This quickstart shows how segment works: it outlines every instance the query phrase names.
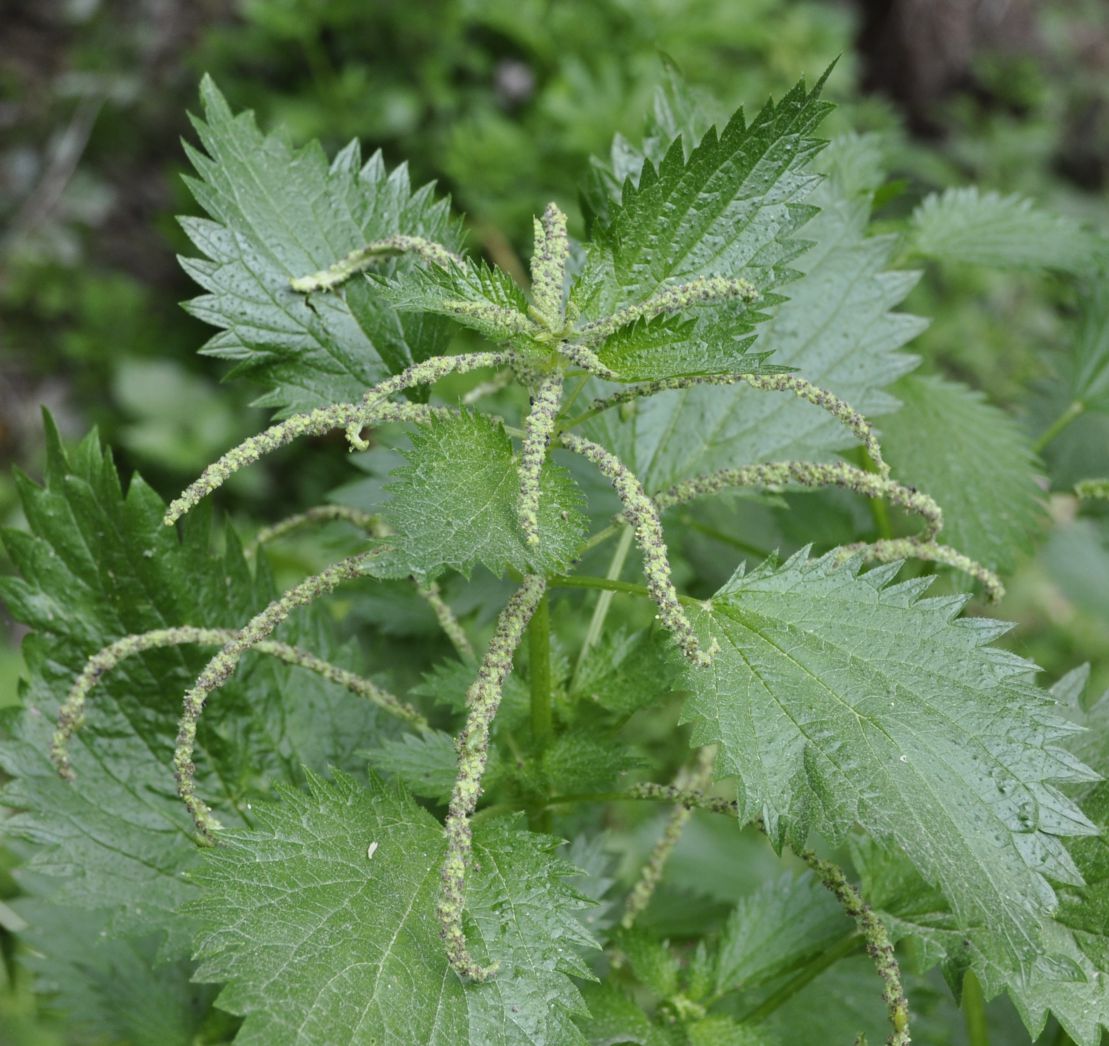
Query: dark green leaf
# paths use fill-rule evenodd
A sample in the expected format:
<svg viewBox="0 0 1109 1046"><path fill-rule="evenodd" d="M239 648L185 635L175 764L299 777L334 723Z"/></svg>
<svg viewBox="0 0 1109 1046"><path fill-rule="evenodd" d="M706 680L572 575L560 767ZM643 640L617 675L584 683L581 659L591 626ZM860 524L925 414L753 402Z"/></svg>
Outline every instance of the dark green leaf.
<svg viewBox="0 0 1109 1046"><path fill-rule="evenodd" d="M592 943L574 915L584 903L564 885L572 870L550 854L555 840L528 834L506 820L477 827L473 866L467 888L467 934L477 961L500 963L496 977L484 983L465 983L448 965L434 913L445 842L441 826L400 792L373 785L368 789L340 774L332 784L311 776L308 793L284 792L281 803L256 807L257 830L226 832L196 877L203 893L192 909L204 924L199 947L201 979L227 982L218 1005L247 1017L236 1043L276 1046L294 1043L352 1042L456 1044L571 1044L585 1041L569 1019L583 1010L581 998L568 974L589 978L580 953Z"/></svg>

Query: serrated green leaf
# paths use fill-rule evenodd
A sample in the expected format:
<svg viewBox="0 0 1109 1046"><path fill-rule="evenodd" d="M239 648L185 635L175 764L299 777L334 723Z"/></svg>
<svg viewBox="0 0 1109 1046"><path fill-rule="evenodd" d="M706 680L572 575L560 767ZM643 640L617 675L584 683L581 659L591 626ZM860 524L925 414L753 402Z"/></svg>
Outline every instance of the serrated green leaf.
<svg viewBox="0 0 1109 1046"><path fill-rule="evenodd" d="M202 511L185 526L183 539L161 523L165 503L137 476L124 494L110 456L92 435L66 455L52 426L47 432L48 460L44 487L21 481L29 532L11 531L4 541L21 576L0 579L0 592L12 615L32 628L23 648L29 679L22 692L24 709L0 742L0 764L11 779L4 787L4 804L20 812L4 821L4 832L36 843L29 868L54 882L51 899L57 903L108 910L110 931L123 935L168 934L167 955L187 953L190 928L176 910L192 890L181 874L197 860L193 826L175 791L171 761L182 697L213 651L193 646L156 650L127 660L99 681L89 700L85 725L69 744L76 783L63 782L48 757L57 710L87 658L124 635L177 625L234 628L249 620L274 594L269 576L252 577L233 534L228 532L226 554L212 553L209 519ZM274 780L298 780L303 765L357 765L353 753L383 728L373 707L315 676L250 656L213 700L199 737L198 764L202 791L228 819ZM319 619L299 617L282 630L282 639L303 643L325 658L334 654L333 641Z"/></svg>
<svg viewBox="0 0 1109 1046"><path fill-rule="evenodd" d="M995 192L982 193L975 187L949 189L941 194L931 194L914 210L911 227L912 243L919 254L943 261L956 261L1006 269L1055 269L1068 272L1081 272L1089 268L1097 252L1097 241L1075 221L1040 210L1029 200L1016 195L1003 196Z"/></svg>
<svg viewBox="0 0 1109 1046"><path fill-rule="evenodd" d="M939 539L995 570L1010 571L1022 551L1029 549L1044 517L1042 491L1037 483L1038 463L1029 441L1016 423L974 390L934 375L909 375L891 389L902 402L902 410L882 420L882 452L898 478L930 494L943 508L944 528Z"/></svg>
<svg viewBox="0 0 1109 1046"><path fill-rule="evenodd" d="M620 631L606 633L598 644L589 651L577 683L576 692L595 701L604 708L621 716L628 716L636 711L671 695L682 679L680 669L674 664L668 645L656 634L644 630L631 633Z"/></svg>
<svg viewBox="0 0 1109 1046"><path fill-rule="evenodd" d="M534 326L527 314L529 303L523 291L503 270L491 267L482 261L475 262L466 259L447 268L435 266L405 272L402 279L392 281L381 289L386 299L398 310L404 312L425 312L447 317L495 341L513 340L517 345Z"/></svg>
<svg viewBox="0 0 1109 1046"><path fill-rule="evenodd" d="M599 985L588 985L582 990L588 1010L588 1015L576 1019L576 1023L591 1046L625 1046L630 1043L636 1046L665 1046L666 1040L654 1027L649 1016L644 1012L639 1004L607 982Z"/></svg>
<svg viewBox="0 0 1109 1046"><path fill-rule="evenodd" d="M556 572L565 568L574 557L584 531L585 519L580 510L582 497L566 470L547 461L542 471L539 519L540 547L533 552L526 547L517 523L518 463L509 438L500 423L484 415L466 412L433 420L412 432L412 448L405 452L406 465L394 471L388 488L392 496L382 515L395 533L390 539L410 571L431 575L449 567L468 575L478 563L500 576L507 570Z"/></svg>
<svg viewBox="0 0 1109 1046"><path fill-rule="evenodd" d="M719 134L711 127L687 158L681 137L671 143L657 166L649 159L643 160L636 178L624 181L619 205L593 227L586 262L571 290L571 301L585 320L597 320L627 305L642 303L664 286L706 275L744 277L765 293L789 274L786 266L801 248L791 237L813 211L800 202L815 187L816 177L804 171L805 163L821 146L810 134L831 106L819 100L823 77L811 92L801 82L777 103L769 102L749 126L739 110Z"/></svg>
<svg viewBox="0 0 1109 1046"><path fill-rule="evenodd" d="M715 970L715 991L719 994L756 987L786 972L852 934L854 929L833 897L811 874L806 872L799 877L787 872L777 880L766 883L739 903L728 918L718 946Z"/></svg>
<svg viewBox="0 0 1109 1046"><path fill-rule="evenodd" d="M1056 746L1075 730L1033 684L1031 664L986 644L1000 633L997 624L979 619L954 620L962 599L920 599L925 582L888 585L895 565L862 575L827 558L809 561L802 553L781 567L736 574L692 619L703 644L721 646L710 669L687 671L692 696L683 716L694 723L692 744L720 743L719 771L737 778L741 821L761 815L772 838L799 848L812 827L836 836L857 822L876 837L892 839L947 896L963 927L989 926L1015 966L1031 966L1039 947L1036 928L1055 904L1049 881L1078 882L1078 872L1058 837L1097 831L1079 809L1056 790L1054 783L1089 781L1092 771Z"/></svg>
<svg viewBox="0 0 1109 1046"><path fill-rule="evenodd" d="M773 309L769 320L760 326L753 350L769 353L771 363L797 368L799 375L834 392L869 417L890 412L897 402L884 390L914 365L915 358L899 350L925 326L918 317L892 312L917 282L918 273L885 271L897 244L891 237L867 237L868 201L843 198L834 184L826 183L813 197L823 210L803 230L812 245L792 263L804 275L784 288L790 299ZM639 401L629 419L612 410L588 423L590 435L615 451L639 475L650 492L660 491L683 479L744 462L792 459L818 460L853 444L852 436L828 414L789 395L735 387L703 387L664 393Z"/></svg>
<svg viewBox="0 0 1109 1046"><path fill-rule="evenodd" d="M357 142L345 147L330 165L317 142L295 151L279 135L262 136L250 113L233 114L211 79L204 79L201 90L205 119L193 121L205 152L187 149L200 178L188 180L194 195L212 219L183 218L183 227L204 258L182 260L187 271L208 293L190 302L188 311L222 330L207 343L204 352L239 363L236 373L246 373L269 390L258 402L290 412L358 398L367 386L445 348L448 331L441 319L420 315L399 316L364 279L353 280L341 293L313 295L310 301L289 289L289 279L324 269L366 243L400 233L429 238L456 250L460 241L460 226L450 218L448 202L434 199L430 185L413 192L404 165L388 173L378 152L363 167ZM420 264L410 260L384 261L380 271L409 270Z"/></svg>
<svg viewBox="0 0 1109 1046"><path fill-rule="evenodd" d="M363 1044L571 1044L585 1041L569 1019L583 1011L581 998L568 974L589 977L580 952L592 943L574 915L584 903L564 885L572 870L550 854L555 841L519 830L514 821L481 825L475 830L474 865L467 886L467 934L478 961L500 963L496 977L484 983L464 982L448 965L434 913L445 840L439 824L400 792L361 785L341 774L331 783L311 777L308 793L284 792L281 803L256 806L257 829L225 833L196 876L202 892L192 911L203 921L198 978L227 982L218 1005L247 1018L236 1042L268 1044L340 1042Z"/></svg>
<svg viewBox="0 0 1109 1046"><path fill-rule="evenodd" d="M1097 281L1082 299L1079 327L1073 350L1067 354L1064 366L1068 373L1072 400L1080 402L1087 410L1109 411L1109 293L1103 281Z"/></svg>
<svg viewBox="0 0 1109 1046"><path fill-rule="evenodd" d="M50 997L50 1007L66 1015L68 1029L99 1042L126 1043L130 1046L193 1046L197 1041L216 991L192 982L193 963L187 961L159 962L157 936L123 940L108 934L110 914L57 906L37 897L16 900L16 909L27 923L19 937L25 947L21 962L36 978L36 990Z"/></svg>
<svg viewBox="0 0 1109 1046"><path fill-rule="evenodd" d="M430 730L417 734L406 734L396 739L387 740L381 746L366 752L369 764L374 770L390 777L397 777L412 795L444 803L448 801L457 775L458 756L455 741L451 735L439 730ZM487 790L490 785L491 771L487 771L484 783Z"/></svg>
<svg viewBox="0 0 1109 1046"><path fill-rule="evenodd" d="M543 752L540 766L551 794L599 791L612 784L624 772L644 765L643 760L628 748L627 744L617 739L598 735L589 726L560 732Z"/></svg>
<svg viewBox="0 0 1109 1046"><path fill-rule="evenodd" d="M667 999L679 989L679 964L668 943L656 939L644 930L635 928L617 933L615 943L627 960L632 972L639 981L661 999Z"/></svg>

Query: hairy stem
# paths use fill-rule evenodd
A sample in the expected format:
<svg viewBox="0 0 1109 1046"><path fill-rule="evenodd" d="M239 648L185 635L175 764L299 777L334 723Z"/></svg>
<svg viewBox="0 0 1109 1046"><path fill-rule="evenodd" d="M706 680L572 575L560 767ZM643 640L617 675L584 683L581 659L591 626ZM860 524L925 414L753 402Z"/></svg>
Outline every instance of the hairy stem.
<svg viewBox="0 0 1109 1046"><path fill-rule="evenodd" d="M961 571L980 583L987 598L992 602L999 602L1005 595L1004 585L996 574L974 560L948 546L939 545L934 542L905 538L876 541L872 543L853 543L837 549L835 555L842 563L856 555L861 555L864 562L886 563L904 559L914 559L942 564Z"/></svg>
<svg viewBox="0 0 1109 1046"><path fill-rule="evenodd" d="M210 843L220 824L196 793L194 754L197 726L207 698L230 678L243 654L268 637L295 609L307 605L333 590L340 583L360 577L363 563L378 553L376 549L345 559L304 580L272 602L233 636L209 662L193 686L185 695L173 761L179 794L193 818L202 840Z"/></svg>
<svg viewBox="0 0 1109 1046"><path fill-rule="evenodd" d="M99 680L124 660L149 650L189 644L224 646L234 641L238 634L236 630L180 626L154 630L121 638L93 655L75 681L59 711L51 746L51 757L61 776L69 780L75 778L68 755L68 742L82 724L87 699ZM315 673L369 700L387 712L421 729L428 727L425 718L413 708L367 679L324 660L298 647L270 640L263 640L253 645L254 650Z"/></svg>
<svg viewBox="0 0 1109 1046"><path fill-rule="evenodd" d="M540 545L539 514L541 494L541 473L556 424L563 388L562 372L556 370L542 380L534 397L526 422L519 469L518 520L527 544L534 548Z"/></svg>
<svg viewBox="0 0 1109 1046"><path fill-rule="evenodd" d="M428 262L444 268L453 262L462 263L461 257L438 243L416 236L397 235L373 242L351 252L342 259L329 267L307 275L290 279L290 287L297 293L306 294L333 290L368 268L375 262L383 258L400 254L411 253Z"/></svg>
<svg viewBox="0 0 1109 1046"><path fill-rule="evenodd" d="M450 965L460 974L478 981L488 979L496 968L483 966L470 955L463 929L463 914L465 906L465 879L472 852L472 816L482 789L482 780L488 760L491 725L499 707L505 681L512 667L513 656L532 617L546 590L546 581L540 575L527 575L500 614L493 636L467 694L468 719L458 740L459 768L448 809L446 824L447 850L441 872L441 887L436 910Z"/></svg>
<svg viewBox="0 0 1109 1046"><path fill-rule="evenodd" d="M848 490L871 498L884 497L905 511L919 516L926 526L916 540L929 541L943 528L942 511L936 502L928 495L889 479L843 463L825 464L795 461L786 461L726 469L679 483L655 497L655 503L661 509L736 487L758 486L780 489L791 485L814 488L832 486Z"/></svg>
<svg viewBox="0 0 1109 1046"><path fill-rule="evenodd" d="M692 814L693 807L679 802L672 811L665 828L651 853L626 901L621 921L622 928L631 929L639 915L647 906L661 879L665 865L678 842L686 824ZM683 770L674 787L679 790L690 790L698 793L710 783L716 754L716 746L709 746L699 750L694 770L688 773Z"/></svg>
<svg viewBox="0 0 1109 1046"><path fill-rule="evenodd" d="M624 515L634 529L636 541L642 553L648 589L658 608L660 621L672 634L685 657L694 664L703 667L711 663L713 651L703 650L682 608L672 581L667 549L658 512L652 500L646 495L638 478L617 458L598 444L569 433L563 433L560 438L566 447L593 463L610 482L624 506Z"/></svg>

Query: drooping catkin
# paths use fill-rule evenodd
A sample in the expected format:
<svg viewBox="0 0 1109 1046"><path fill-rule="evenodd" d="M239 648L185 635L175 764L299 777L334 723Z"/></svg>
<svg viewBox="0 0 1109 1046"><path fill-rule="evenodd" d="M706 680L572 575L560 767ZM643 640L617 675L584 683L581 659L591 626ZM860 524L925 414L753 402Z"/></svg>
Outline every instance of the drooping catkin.
<svg viewBox="0 0 1109 1046"><path fill-rule="evenodd" d="M368 405L351 403L336 404L291 417L247 439L205 468L200 477L191 484L168 506L164 519L166 526L174 523L221 486L235 473L302 436L319 435L353 425L356 430L367 424L385 422L418 422L448 413L448 409L420 404L387 402Z"/></svg>
<svg viewBox="0 0 1109 1046"><path fill-rule="evenodd" d="M416 386L433 383L453 373L464 373L487 367L499 367L512 363L517 355L511 351L488 351L434 357L415 363L366 391L362 397L361 404L364 409L373 410L377 404L385 404L389 397ZM366 422L355 421L347 426L347 439L354 450L367 450L369 445L360 435L360 430Z"/></svg>
<svg viewBox="0 0 1109 1046"><path fill-rule="evenodd" d="M1005 588L997 574L971 558L948 546L940 545L932 541L921 541L911 538L884 539L869 543L861 542L843 546L836 550L837 559L845 561L855 556L861 556L864 562L885 563L906 559L914 559L946 565L965 573L979 583L990 602L999 602L1005 596Z"/></svg>
<svg viewBox="0 0 1109 1046"><path fill-rule="evenodd" d="M862 414L838 396L794 374L773 374L738 372L669 378L632 385L594 401L587 413L589 417L615 406L658 393L689 388L702 385L729 385L743 382L758 390L789 392L827 412L847 428L860 440L881 476L888 477L889 468L883 457L877 436Z"/></svg>
<svg viewBox="0 0 1109 1046"><path fill-rule="evenodd" d="M655 497L655 503L661 509L737 487L763 487L778 489L793 486L816 488L833 486L869 497L881 497L900 508L921 518L925 527L916 540L929 541L943 528L943 516L939 505L928 495L892 480L843 463L821 463L786 461L725 469L678 483Z"/></svg>
<svg viewBox="0 0 1109 1046"><path fill-rule="evenodd" d="M347 558L306 579L284 593L237 631L234 635L209 662L184 698L173 762L179 795L191 814L202 839L209 842L221 825L197 794L193 757L198 723L207 697L225 683L234 672L243 654L265 639L297 608L308 605L334 589L338 584L361 576L361 567L379 551L371 550Z"/></svg>
<svg viewBox="0 0 1109 1046"><path fill-rule="evenodd" d="M702 276L687 282L664 286L645 301L624 307L607 317L582 327L576 334L584 344L592 346L598 344L623 327L641 320L649 320L665 314L678 312L701 305L736 300L750 303L759 299L760 295L757 289L747 280L717 276Z"/></svg>
<svg viewBox="0 0 1109 1046"><path fill-rule="evenodd" d="M100 679L124 660L150 650L188 644L225 646L236 638L236 630L178 626L125 636L100 650L89 659L72 686L59 711L51 746L51 758L62 777L72 781L74 777L68 754L68 741L82 724L88 698ZM421 730L428 725L421 713L367 679L324 660L298 647L270 640L255 643L252 649L314 673L369 700L387 712L409 722Z"/></svg>
<svg viewBox="0 0 1109 1046"><path fill-rule="evenodd" d="M308 294L334 290L382 258L405 253L415 254L426 261L444 268L453 262L462 263L461 257L440 244L421 237L402 235L395 235L368 244L353 251L329 267L307 275L290 279L290 287L297 293Z"/></svg>
<svg viewBox="0 0 1109 1046"><path fill-rule="evenodd" d="M651 498L647 496L638 478L616 457L600 445L570 433L562 433L559 440L568 449L592 462L612 485L624 508L623 514L632 527L644 561L644 572L649 592L658 609L659 620L671 633L684 656L694 664L703 667L711 663L713 651L703 650L682 608L672 581L667 548L657 508Z"/></svg>
<svg viewBox="0 0 1109 1046"><path fill-rule="evenodd" d="M693 811L692 806L678 802L673 809L662 834L656 843L635 884L627 897L621 921L621 928L631 929L641 912L646 908L660 881L667 861L680 840L681 835ZM676 792L688 790L699 793L711 782L717 747L713 745L700 749L695 766L690 772L682 771L673 787Z"/></svg>
<svg viewBox="0 0 1109 1046"><path fill-rule="evenodd" d="M518 519L527 544L534 548L540 544L539 515L541 491L541 475L558 415L563 389L562 372L555 370L542 380L536 393L526 421L519 468Z"/></svg>
<svg viewBox="0 0 1109 1046"><path fill-rule="evenodd" d="M475 980L487 980L495 971L495 966L483 966L472 957L466 944L463 928L463 914L465 906L465 881L472 851L472 831L471 818L482 791L482 779L488 762L491 726L500 705L504 684L511 669L514 653L519 646L526 628L546 589L546 580L540 575L527 575L501 612L494 633L466 697L467 721L458 740L459 765L445 826L447 850L442 867L437 913L441 934L451 966L460 974Z"/></svg>

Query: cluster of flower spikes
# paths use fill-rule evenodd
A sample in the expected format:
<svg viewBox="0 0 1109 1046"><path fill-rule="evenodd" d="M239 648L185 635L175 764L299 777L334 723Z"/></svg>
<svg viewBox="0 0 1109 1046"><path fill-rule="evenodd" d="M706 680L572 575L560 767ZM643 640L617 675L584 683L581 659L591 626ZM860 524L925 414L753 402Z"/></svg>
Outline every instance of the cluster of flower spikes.
<svg viewBox="0 0 1109 1046"><path fill-rule="evenodd" d="M840 398L793 373L744 372L683 376L629 385L598 400L574 419L561 420L565 376L575 373L623 383L595 351L611 335L627 325L713 303L757 301L760 293L745 280L712 275L666 286L642 303L621 308L605 319L579 326L565 299L570 248L565 215L552 203L535 223L531 304L526 315L492 303L447 300L443 310L503 332L508 348L436 357L416 363L367 390L359 402L337 403L291 417L244 441L207 468L168 508L164 522L170 526L240 469L298 438L345 428L352 449L364 449L363 428L385 422L421 423L456 409L394 400L392 396L456 373L492 368L517 376L531 391L531 405L521 437L517 509L520 531L530 547L539 544L540 474L553 444L589 460L611 484L623 507L616 523L630 527L642 554L647 588L661 623L693 666L707 667L716 650L703 648L689 621L674 586L660 518L661 509L735 487L840 487L871 498L883 497L924 521L918 536L848 546L840 556L878 562L911 557L943 563L972 574L993 599L1002 595L1000 580L982 566L934 540L942 525L942 511L928 495L892 480L874 432L861 414ZM668 390L742 382L759 391L790 393L829 413L862 443L874 471L843 464L788 461L725 469L681 483L652 498L632 471L607 449L569 430L608 408ZM221 646L185 696L173 763L179 791L204 842L211 842L220 823L196 793L194 755L197 725L207 698L228 680L244 654L253 649L320 673L421 729L427 725L420 714L370 681L330 665L307 652L270 640L272 633L295 610L331 592L339 583L359 577L367 561L387 547L379 544L298 583L237 631L184 627L125 637L94 656L73 686L60 712L51 755L63 776L72 777L66 744L83 719L86 698L102 674L126 657L159 646L193 642ZM445 826L447 841L437 912L450 963L461 974L480 981L495 973L469 955L463 930L466 874L472 851L471 821L481 794L491 729L516 649L546 589L546 578L528 574L502 611L467 696L468 719L458 739L459 767ZM442 246L419 237L398 235L366 245L325 270L291 280L291 293L331 293L385 257L406 253L447 271L466 262ZM463 658L474 659L466 634L432 584L420 589ZM315 519L345 518L379 535L375 521L326 506L300 514L258 536L266 540Z"/></svg>

